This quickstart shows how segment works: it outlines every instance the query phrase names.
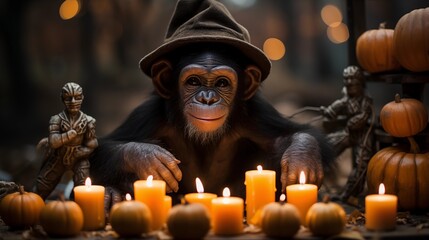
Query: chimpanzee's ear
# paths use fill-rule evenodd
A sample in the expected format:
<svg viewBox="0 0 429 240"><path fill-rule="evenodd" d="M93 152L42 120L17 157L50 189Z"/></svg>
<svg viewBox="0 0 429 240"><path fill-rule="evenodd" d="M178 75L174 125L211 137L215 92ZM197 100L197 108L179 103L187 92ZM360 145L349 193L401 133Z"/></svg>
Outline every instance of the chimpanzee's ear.
<svg viewBox="0 0 429 240"><path fill-rule="evenodd" d="M255 66L251 65L246 68L244 72L245 76L245 85L244 100L248 100L249 99L255 94L259 87L261 83L261 73L260 69Z"/></svg>
<svg viewBox="0 0 429 240"><path fill-rule="evenodd" d="M167 99L171 97L172 93L171 85L172 86L173 85L172 72L172 67L170 63L166 60L160 60L152 65L151 70L152 81L157 92L160 96Z"/></svg>

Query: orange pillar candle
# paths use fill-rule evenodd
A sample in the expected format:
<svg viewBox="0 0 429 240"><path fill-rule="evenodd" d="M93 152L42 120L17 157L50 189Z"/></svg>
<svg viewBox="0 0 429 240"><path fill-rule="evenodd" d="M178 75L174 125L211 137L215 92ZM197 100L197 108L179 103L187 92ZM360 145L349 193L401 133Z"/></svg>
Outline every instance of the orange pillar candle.
<svg viewBox="0 0 429 240"><path fill-rule="evenodd" d="M202 183L200 179L198 178L196 178L196 183L197 193L190 193L185 195L185 198L186 202L191 203L200 203L204 205L209 211L210 213L211 209L212 199L216 198L217 196L216 194L210 193L204 193L204 188Z"/></svg>
<svg viewBox="0 0 429 240"><path fill-rule="evenodd" d="M236 197L230 197L230 191L228 187L223 190L223 197L219 197L212 200L212 210L211 217L213 228L214 234L219 235L235 235L239 234L243 232L243 220L244 202L242 198Z"/></svg>
<svg viewBox="0 0 429 240"><path fill-rule="evenodd" d="M275 184L276 186L275 177L275 171L267 170L262 170L262 166L258 165L256 170L246 171L245 175L246 195L246 214L248 221L254 216L257 211L267 204L275 201L275 190L276 192Z"/></svg>
<svg viewBox="0 0 429 240"><path fill-rule="evenodd" d="M96 185L92 185L90 178L87 178L85 182L85 186L78 186L74 187L74 201L81 207L83 214L84 218L84 222L83 229L88 231L93 230L98 230L104 228L105 226L104 202L105 188L102 186Z"/></svg>
<svg viewBox="0 0 429 240"><path fill-rule="evenodd" d="M136 201L140 201L144 203L148 206L151 211L152 219L152 223L151 230L160 230L164 223L163 215L164 211L164 201L166 189L166 185L165 181L159 180L153 180L153 176L151 174L147 180L138 180L134 182L134 192Z"/></svg>
<svg viewBox="0 0 429 240"><path fill-rule="evenodd" d="M315 203L317 202L317 193L318 189L316 185L310 184L305 184L305 175L303 171L301 171L299 180L299 184L290 185L286 187L287 202L292 204L297 207L300 213L301 217L303 223L309 208Z"/></svg>
<svg viewBox="0 0 429 240"><path fill-rule="evenodd" d="M385 188L382 182L379 187L379 194L374 194L366 196L365 201L365 215L366 221L365 225L367 229L372 230L390 230L395 229L396 225L397 205L397 196L389 194L385 194Z"/></svg>
<svg viewBox="0 0 429 240"><path fill-rule="evenodd" d="M162 219L162 223L165 224L167 220L169 212L172 207L172 200L171 196L166 195L165 197L164 195L164 207Z"/></svg>

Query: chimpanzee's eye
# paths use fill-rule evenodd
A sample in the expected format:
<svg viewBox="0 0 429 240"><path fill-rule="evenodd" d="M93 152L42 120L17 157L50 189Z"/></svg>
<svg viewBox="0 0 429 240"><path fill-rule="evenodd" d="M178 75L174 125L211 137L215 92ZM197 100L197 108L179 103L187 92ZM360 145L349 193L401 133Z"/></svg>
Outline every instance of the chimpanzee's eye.
<svg viewBox="0 0 429 240"><path fill-rule="evenodd" d="M218 78L215 85L217 87L226 87L230 85L230 83L228 79L224 77L220 77L222 78Z"/></svg>
<svg viewBox="0 0 429 240"><path fill-rule="evenodd" d="M187 86L188 85L195 86L200 86L201 84L200 79L198 77L194 76L190 76L186 81Z"/></svg>

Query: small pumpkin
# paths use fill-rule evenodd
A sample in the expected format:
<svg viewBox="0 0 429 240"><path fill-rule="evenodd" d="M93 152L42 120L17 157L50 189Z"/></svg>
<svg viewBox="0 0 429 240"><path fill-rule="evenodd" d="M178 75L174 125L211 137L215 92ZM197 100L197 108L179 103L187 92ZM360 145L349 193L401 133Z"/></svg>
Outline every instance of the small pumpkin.
<svg viewBox="0 0 429 240"><path fill-rule="evenodd" d="M45 204L43 200L40 196L35 193L29 192L25 192L23 186L20 186L18 192L8 194L1 200L0 205L0 215L5 223L12 228L24 228L32 226L39 223L40 213Z"/></svg>
<svg viewBox="0 0 429 240"><path fill-rule="evenodd" d="M283 203L273 202L266 205L262 208L261 215L261 228L264 233L269 237L278 238L290 238L294 236L299 230L301 225L301 217L299 212L297 208L293 205L288 203Z"/></svg>
<svg viewBox="0 0 429 240"><path fill-rule="evenodd" d="M128 193L126 196L126 201L121 202L116 204L112 206L110 213L110 223L113 230L123 237L135 237L141 235L141 234L150 232L151 227L152 219L151 213L149 207L145 204L141 202L131 200L131 197Z"/></svg>
<svg viewBox="0 0 429 240"><path fill-rule="evenodd" d="M397 60L403 67L411 71L420 72L429 70L429 36L428 32L429 26L429 7L427 8L416 9L402 16L397 23L394 30L393 43L393 49Z"/></svg>
<svg viewBox="0 0 429 240"><path fill-rule="evenodd" d="M306 217L306 224L309 229L314 235L326 237L336 235L343 231L346 223L346 214L342 206L336 203L329 201L329 197L325 195L323 202L319 202L312 205L308 211Z"/></svg>
<svg viewBox="0 0 429 240"><path fill-rule="evenodd" d="M384 105L380 112L380 121L383 129L391 135L397 137L407 137L412 136L418 133L423 130L426 126L428 121L428 113L423 103L418 100L410 98L400 98L399 94L395 94L395 100Z"/></svg>
<svg viewBox="0 0 429 240"><path fill-rule="evenodd" d="M380 183L384 183L386 189L386 193L393 194L398 196L398 207L403 210L409 211L422 209L423 210L429 209L429 159L429 152L421 153L417 144L413 138L409 137L410 145L412 150L408 151L403 147L387 147L377 152L370 160L368 165L367 178L368 192L375 194L378 192L378 187Z"/></svg>
<svg viewBox="0 0 429 240"><path fill-rule="evenodd" d="M393 49L393 41L394 29L385 29L385 23L380 23L379 29L375 29L369 30L360 35L356 43L356 55L358 62L362 68L371 73L374 73L392 70L397 70L401 68L401 66L394 56Z"/></svg>
<svg viewBox="0 0 429 240"><path fill-rule="evenodd" d="M63 197L61 200L51 201L49 202L42 208L40 216L40 223L43 228L49 236L62 237L71 237L79 234L82 229L83 225L83 213L81 209L78 204L73 201L65 201Z"/></svg>
<svg viewBox="0 0 429 240"><path fill-rule="evenodd" d="M182 204L176 205L172 207L169 213L167 220L167 226L168 230L172 236L176 239L201 239L207 234L210 229L210 217L207 208L203 205L199 203L191 203L189 204Z"/></svg>

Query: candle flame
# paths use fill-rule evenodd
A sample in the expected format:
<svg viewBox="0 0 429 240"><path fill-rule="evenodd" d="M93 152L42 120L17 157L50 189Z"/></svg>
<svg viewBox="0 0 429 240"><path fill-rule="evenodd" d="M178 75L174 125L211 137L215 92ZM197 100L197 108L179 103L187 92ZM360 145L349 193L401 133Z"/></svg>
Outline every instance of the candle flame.
<svg viewBox="0 0 429 240"><path fill-rule="evenodd" d="M263 169L261 165L258 165L257 168L258 172L262 172Z"/></svg>
<svg viewBox="0 0 429 240"><path fill-rule="evenodd" d="M280 199L281 202L284 202L286 199L286 195L285 194L281 194Z"/></svg>
<svg viewBox="0 0 429 240"><path fill-rule="evenodd" d="M381 195L385 194L385 187L383 183L382 182L379 186L379 194Z"/></svg>
<svg viewBox="0 0 429 240"><path fill-rule="evenodd" d="M230 189L227 187L225 187L223 191L223 197L230 197Z"/></svg>
<svg viewBox="0 0 429 240"><path fill-rule="evenodd" d="M195 181L196 181L196 185L197 191L198 193L202 193L204 192L204 188L202 183L200 179L197 177Z"/></svg>
<svg viewBox="0 0 429 240"><path fill-rule="evenodd" d="M88 187L90 187L92 184L91 179L88 177L85 182L85 186Z"/></svg>
<svg viewBox="0 0 429 240"><path fill-rule="evenodd" d="M153 184L153 175L149 175L147 179L147 182L146 182L148 186L152 186Z"/></svg>
<svg viewBox="0 0 429 240"><path fill-rule="evenodd" d="M305 184L306 180L306 175L305 177L304 171L301 171L299 179L299 183L301 184Z"/></svg>
<svg viewBox="0 0 429 240"><path fill-rule="evenodd" d="M127 201L130 201L132 199L130 194L128 192L125 197Z"/></svg>

